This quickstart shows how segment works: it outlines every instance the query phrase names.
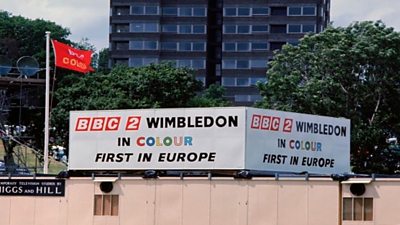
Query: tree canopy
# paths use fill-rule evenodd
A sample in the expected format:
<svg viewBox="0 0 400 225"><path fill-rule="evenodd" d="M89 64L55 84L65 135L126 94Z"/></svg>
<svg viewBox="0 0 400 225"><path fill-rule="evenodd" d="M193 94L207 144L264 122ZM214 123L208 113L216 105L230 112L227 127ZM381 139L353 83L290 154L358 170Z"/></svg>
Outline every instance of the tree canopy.
<svg viewBox="0 0 400 225"><path fill-rule="evenodd" d="M146 108L158 108L181 107L221 106L227 104L222 99L223 90L218 88L206 91L204 96L197 97L197 93L202 90L202 85L200 81L196 80L191 70L184 68L176 68L169 64L152 64L148 66L137 68L130 68L121 65L114 68L107 74L99 73L89 74L83 77L71 76L64 77L55 93L55 98L58 103L52 111L52 126L56 127L57 134L66 144L68 129L69 111L74 110L92 110Z"/></svg>
<svg viewBox="0 0 400 225"><path fill-rule="evenodd" d="M7 55L10 59L15 60L22 56L32 56L38 60L43 68L45 61L45 32L50 30L52 38L68 43L71 43L67 38L70 34L70 29L62 27L53 22L40 19L31 20L20 16L14 16L5 11L0 11L0 55Z"/></svg>
<svg viewBox="0 0 400 225"><path fill-rule="evenodd" d="M357 22L345 28L328 28L323 33L306 35L297 46L287 45L278 53L270 64L270 68L267 73L268 83L257 85L264 100L258 103L259 107L346 118L351 119L352 130L351 141L351 149L353 172L391 173L395 172L397 163L388 166L388 158L392 157L392 154L386 154L390 148L387 142L388 138L399 137L400 133L400 73L400 34L391 28L386 27L381 21L373 22L367 21L365 22Z"/></svg>

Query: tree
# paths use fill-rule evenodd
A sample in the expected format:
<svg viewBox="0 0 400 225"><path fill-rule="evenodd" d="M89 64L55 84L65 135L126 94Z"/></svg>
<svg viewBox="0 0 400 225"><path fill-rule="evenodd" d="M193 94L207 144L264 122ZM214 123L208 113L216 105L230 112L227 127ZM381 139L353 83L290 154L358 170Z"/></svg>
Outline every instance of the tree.
<svg viewBox="0 0 400 225"><path fill-rule="evenodd" d="M381 21L377 22L357 22L345 28L335 28L331 27L319 34L311 34L304 37L297 46L287 45L276 55L267 74L268 83L257 85L264 100L258 103L259 107L338 117L343 117L351 119L352 132L351 139L351 149L353 172L379 172L392 173L395 169L394 165L386 165L388 154L375 163L371 162L371 155L380 155L388 149L387 138L396 137L400 134L400 81L400 34L391 28L387 28Z"/></svg>
<svg viewBox="0 0 400 225"><path fill-rule="evenodd" d="M203 92L196 96L191 99L188 104L189 107L222 107L232 105L229 101L224 98L225 88L219 85L213 84L203 91Z"/></svg>
<svg viewBox="0 0 400 225"><path fill-rule="evenodd" d="M59 87L55 94L58 103L52 112L52 126L56 127L58 137L62 137L62 140L67 143L69 111L74 110L93 110L141 108L180 107L187 106L189 102L196 94L196 92L201 90L201 82L196 80L191 70L184 68L176 68L169 64L152 64L148 66L139 68L130 68L121 65L114 68L110 73L106 74L99 73L91 74L81 77L71 76L67 76L60 82Z"/></svg>
<svg viewBox="0 0 400 225"><path fill-rule="evenodd" d="M108 48L104 48L99 51L99 53L97 69L98 72L107 73L111 72L110 71L108 64L109 66L109 50Z"/></svg>
<svg viewBox="0 0 400 225"><path fill-rule="evenodd" d="M41 66L44 67L45 63L45 32L50 30L52 38L68 43L72 43L67 38L70 34L70 30L62 27L53 22L40 19L31 20L20 16L13 16L9 13L5 11L0 11L0 55L6 55L13 61L22 56L32 56L37 59Z"/></svg>
<svg viewBox="0 0 400 225"><path fill-rule="evenodd" d="M60 26L53 22L47 21L40 19L32 20L19 16L15 16L5 11L0 11L0 55L4 55L9 58L15 68L17 60L23 56L32 56L37 60L41 68L45 68L45 51L46 41L45 32L50 30L52 38L60 40L66 43L71 43L67 38L70 33L69 29ZM43 148L43 132L44 118L43 114L44 94L44 85L40 87L33 85L24 85L22 89L22 83L21 87L9 85L1 87L2 91L7 94L8 102L19 102L19 107L10 107L8 114L2 114L0 120L1 125L7 124L12 125L24 125L28 126L29 136L35 137L31 142L36 148ZM40 72L39 76L44 79L44 72ZM15 96L24 96L22 100ZM14 67L12 72L18 72Z"/></svg>

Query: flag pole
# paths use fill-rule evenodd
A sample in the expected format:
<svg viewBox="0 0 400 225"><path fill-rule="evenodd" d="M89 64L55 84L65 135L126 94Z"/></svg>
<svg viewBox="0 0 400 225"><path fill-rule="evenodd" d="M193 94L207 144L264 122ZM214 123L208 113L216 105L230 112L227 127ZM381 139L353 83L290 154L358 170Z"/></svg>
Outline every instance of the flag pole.
<svg viewBox="0 0 400 225"><path fill-rule="evenodd" d="M44 174L48 174L48 167L49 161L48 157L49 153L48 146L49 148L49 93L50 87L49 89L50 81L50 33L52 32L46 31L46 81L45 90L46 88L45 95L45 117L44 138L44 165L43 172Z"/></svg>

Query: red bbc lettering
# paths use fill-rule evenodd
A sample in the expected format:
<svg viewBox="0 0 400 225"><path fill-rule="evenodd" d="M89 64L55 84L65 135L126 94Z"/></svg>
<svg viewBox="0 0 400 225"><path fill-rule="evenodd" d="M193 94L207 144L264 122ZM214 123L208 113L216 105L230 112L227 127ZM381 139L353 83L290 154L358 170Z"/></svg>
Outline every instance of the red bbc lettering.
<svg viewBox="0 0 400 225"><path fill-rule="evenodd" d="M90 119L92 118L86 117L80 117L82 118L77 118L76 126L75 127L75 131L88 131L89 127Z"/></svg>
<svg viewBox="0 0 400 225"><path fill-rule="evenodd" d="M127 120L127 121L126 125L125 130L138 130L140 126L141 116L129 116Z"/></svg>
<svg viewBox="0 0 400 225"><path fill-rule="evenodd" d="M93 119L92 117L90 128L91 131L102 131L104 127L106 118L104 117L94 117Z"/></svg>
<svg viewBox="0 0 400 225"><path fill-rule="evenodd" d="M121 121L121 117L108 117L107 123L105 129L107 131L115 131L119 129L120 121Z"/></svg>
<svg viewBox="0 0 400 225"><path fill-rule="evenodd" d="M278 131L280 126L280 118L278 117L272 117L271 120L271 126L270 130L273 131Z"/></svg>
<svg viewBox="0 0 400 225"><path fill-rule="evenodd" d="M85 117L77 118L76 126L75 127L75 131L115 131L119 129L120 121L121 121L121 117L115 116L113 117Z"/></svg>
<svg viewBox="0 0 400 225"><path fill-rule="evenodd" d="M283 133L284 132L290 132L292 131L293 119L288 119L287 117L284 121Z"/></svg>
<svg viewBox="0 0 400 225"><path fill-rule="evenodd" d="M253 129L259 129L261 124L260 122L261 120L261 116L259 115L254 115L252 116L251 127Z"/></svg>
<svg viewBox="0 0 400 225"><path fill-rule="evenodd" d="M271 122L271 117L269 116L263 116L262 119L261 125L261 129L266 130L270 130Z"/></svg>

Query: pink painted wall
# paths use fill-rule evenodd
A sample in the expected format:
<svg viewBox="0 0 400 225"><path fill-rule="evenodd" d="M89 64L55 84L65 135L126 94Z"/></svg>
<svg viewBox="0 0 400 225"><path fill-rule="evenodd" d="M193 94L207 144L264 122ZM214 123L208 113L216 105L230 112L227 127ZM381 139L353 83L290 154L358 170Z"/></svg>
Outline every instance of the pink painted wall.
<svg viewBox="0 0 400 225"><path fill-rule="evenodd" d="M110 194L119 195L119 216L93 216L94 194L102 194L99 186L100 182L95 182L89 178L72 178L66 181L66 197L8 197L0 196L0 225L41 225L45 224L60 225L181 225L320 225L337 225L339 220L339 184L329 179L319 179L313 178L308 181L301 179L282 179L277 181L272 178L255 178L251 180L237 180L230 178L214 178L210 181L206 178L161 178L156 180L137 178L123 178L114 182L114 189ZM380 184L379 189L391 192L396 192L396 188L392 188L388 185Z"/></svg>

